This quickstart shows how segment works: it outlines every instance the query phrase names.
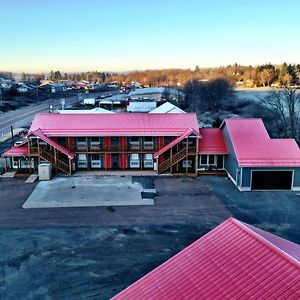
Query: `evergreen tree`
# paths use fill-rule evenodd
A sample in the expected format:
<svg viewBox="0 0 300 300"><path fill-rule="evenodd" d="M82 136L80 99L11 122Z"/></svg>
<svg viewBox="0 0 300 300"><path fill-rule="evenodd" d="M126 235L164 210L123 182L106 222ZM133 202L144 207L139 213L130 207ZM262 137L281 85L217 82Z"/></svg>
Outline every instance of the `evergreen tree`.
<svg viewBox="0 0 300 300"><path fill-rule="evenodd" d="M284 85L285 84L285 80L286 76L288 73L288 67L286 63L283 63L283 64L280 69L278 79L280 83L280 84Z"/></svg>

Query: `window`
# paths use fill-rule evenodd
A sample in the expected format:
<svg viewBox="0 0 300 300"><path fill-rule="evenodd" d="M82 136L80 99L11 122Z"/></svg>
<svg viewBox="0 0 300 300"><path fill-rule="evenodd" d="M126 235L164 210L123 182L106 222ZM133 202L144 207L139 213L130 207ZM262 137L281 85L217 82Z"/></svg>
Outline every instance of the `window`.
<svg viewBox="0 0 300 300"><path fill-rule="evenodd" d="M153 160L153 155L151 154L145 154L144 156L144 160Z"/></svg>
<svg viewBox="0 0 300 300"><path fill-rule="evenodd" d="M201 157L200 161L201 165L207 165L207 155L201 155Z"/></svg>
<svg viewBox="0 0 300 300"><path fill-rule="evenodd" d="M183 144L185 145L189 145L193 144L193 141L191 139L187 140L189 139L185 139L184 141L183 139Z"/></svg>
<svg viewBox="0 0 300 300"><path fill-rule="evenodd" d="M139 137L131 137L130 140L131 143L139 143Z"/></svg>
<svg viewBox="0 0 300 300"><path fill-rule="evenodd" d="M215 156L213 155L209 155L209 165L214 165L215 163Z"/></svg>
<svg viewBox="0 0 300 300"><path fill-rule="evenodd" d="M78 154L78 159L77 164L78 168L87 168L87 155L85 154Z"/></svg>
<svg viewBox="0 0 300 300"><path fill-rule="evenodd" d="M13 168L18 168L19 166L19 161L14 159L13 160Z"/></svg>
<svg viewBox="0 0 300 300"><path fill-rule="evenodd" d="M91 157L91 167L94 168L101 168L101 164L100 155L98 154L92 154Z"/></svg>
<svg viewBox="0 0 300 300"><path fill-rule="evenodd" d="M131 154L130 156L130 160L134 160L139 161L139 154Z"/></svg>
<svg viewBox="0 0 300 300"><path fill-rule="evenodd" d="M224 156L222 155L217 155L217 168L219 169L223 169L224 168L223 164L223 160Z"/></svg>
<svg viewBox="0 0 300 300"><path fill-rule="evenodd" d="M100 160L100 155L98 154L92 154L91 156L91 160Z"/></svg>
<svg viewBox="0 0 300 300"><path fill-rule="evenodd" d="M100 143L100 137L91 137L91 142L94 143Z"/></svg>
<svg viewBox="0 0 300 300"><path fill-rule="evenodd" d="M78 161L86 161L87 159L87 155L85 154L78 154Z"/></svg>
<svg viewBox="0 0 300 300"><path fill-rule="evenodd" d="M78 137L77 140L77 142L84 143L86 143L86 137Z"/></svg>
<svg viewBox="0 0 300 300"><path fill-rule="evenodd" d="M153 143L153 137L151 136L147 136L145 137L144 138L144 142L149 143Z"/></svg>

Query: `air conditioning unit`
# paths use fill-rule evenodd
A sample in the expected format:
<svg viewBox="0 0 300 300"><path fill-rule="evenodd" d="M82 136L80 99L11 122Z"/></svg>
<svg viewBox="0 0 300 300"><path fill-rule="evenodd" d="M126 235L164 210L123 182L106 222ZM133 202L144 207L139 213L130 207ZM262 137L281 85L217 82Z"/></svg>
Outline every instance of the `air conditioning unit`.
<svg viewBox="0 0 300 300"><path fill-rule="evenodd" d="M78 161L77 165L79 169L80 168L87 168L87 162L85 161Z"/></svg>
<svg viewBox="0 0 300 300"><path fill-rule="evenodd" d="M101 161L92 160L91 163L91 167L94 168L101 168Z"/></svg>
<svg viewBox="0 0 300 300"><path fill-rule="evenodd" d="M182 165L185 169L186 167L191 168L192 166L192 160L184 160L182 163Z"/></svg>
<svg viewBox="0 0 300 300"><path fill-rule="evenodd" d="M147 161L144 161L144 167L147 168L152 168L153 166L153 161L149 161L151 160Z"/></svg>
<svg viewBox="0 0 300 300"><path fill-rule="evenodd" d="M140 161L130 161L130 168L139 168L140 166Z"/></svg>

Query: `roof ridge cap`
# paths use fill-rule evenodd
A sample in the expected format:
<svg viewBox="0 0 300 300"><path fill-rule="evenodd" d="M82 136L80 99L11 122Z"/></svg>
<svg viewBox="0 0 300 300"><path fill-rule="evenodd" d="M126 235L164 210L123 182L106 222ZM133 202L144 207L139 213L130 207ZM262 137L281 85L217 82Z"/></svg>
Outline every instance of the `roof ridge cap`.
<svg viewBox="0 0 300 300"><path fill-rule="evenodd" d="M264 244L270 249L274 252L275 252L282 257L294 265L295 265L298 267L300 267L300 262L295 259L295 258L291 256L287 253L260 235L252 230L240 221L232 217L228 218L231 222L239 227L254 238L260 242Z"/></svg>

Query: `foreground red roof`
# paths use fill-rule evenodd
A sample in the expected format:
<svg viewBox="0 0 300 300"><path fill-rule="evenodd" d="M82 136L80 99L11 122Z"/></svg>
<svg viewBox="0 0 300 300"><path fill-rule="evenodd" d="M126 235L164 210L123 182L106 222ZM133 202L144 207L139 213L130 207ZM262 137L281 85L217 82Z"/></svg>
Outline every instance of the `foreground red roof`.
<svg viewBox="0 0 300 300"><path fill-rule="evenodd" d="M201 154L228 154L228 152L223 133L220 128L200 128L200 133L202 137L199 141L198 153Z"/></svg>
<svg viewBox="0 0 300 300"><path fill-rule="evenodd" d="M153 299L157 300L164 299L211 299L215 300L232 299L300 299L300 263L279 248L244 224L232 218L230 218L188 247L142 278L117 295L112 299ZM300 245L297 250L300 251Z"/></svg>
<svg viewBox="0 0 300 300"><path fill-rule="evenodd" d="M28 146L26 145L22 145L18 146L14 146L0 155L3 157L18 157L27 156L28 154Z"/></svg>
<svg viewBox="0 0 300 300"><path fill-rule="evenodd" d="M226 119L223 124L226 124L239 165L243 167L249 167L254 166L258 167L263 166L300 166L300 151L298 146L294 139L271 139L261 119Z"/></svg>
<svg viewBox="0 0 300 300"><path fill-rule="evenodd" d="M191 128L197 132L199 132L197 118L195 113L169 114L147 114L139 113L135 114L125 113L118 113L114 114L37 114L29 131L34 131L40 128L46 136L93 136L97 135L102 136L139 136L143 135L147 136L181 136L187 129Z"/></svg>

